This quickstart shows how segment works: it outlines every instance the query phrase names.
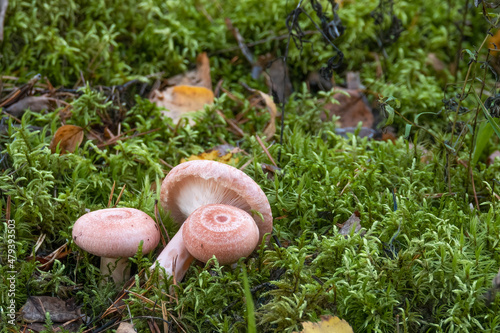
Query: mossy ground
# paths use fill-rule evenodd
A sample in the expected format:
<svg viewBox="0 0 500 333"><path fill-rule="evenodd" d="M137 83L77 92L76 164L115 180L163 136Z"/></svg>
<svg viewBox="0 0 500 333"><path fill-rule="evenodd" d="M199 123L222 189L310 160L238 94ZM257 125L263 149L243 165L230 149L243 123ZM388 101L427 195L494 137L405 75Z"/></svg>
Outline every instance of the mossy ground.
<svg viewBox="0 0 500 333"><path fill-rule="evenodd" d="M477 130L472 112L459 115L444 109L442 100L452 98L466 86L469 92L481 85L495 95L495 76L484 65L486 51L476 53L491 26L471 1L399 1L393 8L404 29L397 41L380 49L376 40L390 24L390 16L380 28L371 15L378 3L371 1L345 1L339 12L346 33L334 42L345 54L344 66L335 77L341 84L346 70L359 70L370 99L393 96L401 103L389 102L397 111L415 123L409 129L401 117L394 117L401 136L394 142L337 136L334 122L322 122L320 97L307 92L304 82L307 73L322 66L334 51L324 45L319 34L313 34L301 53L292 43L288 61L295 92L286 105L283 145L273 144L268 150L276 161L280 151L282 172L271 178L262 170L261 163L271 163L254 136L262 133L270 117L246 102L240 82L265 91L264 80L252 80L249 66L237 50L219 52L237 46L222 20L228 16L249 42L287 34L285 18L298 3L287 1L185 1L124 1L114 4L109 1L10 1L0 62L3 75L20 76L19 84L39 72L54 85L73 86L83 76L88 83L72 103L72 117L65 122L87 128L102 124L102 114L120 118L122 132L133 129L138 133L156 131L102 147L87 139L74 154L52 154L48 148L51 136L61 124L59 110L40 114L27 112L20 123L4 118L9 130L2 137L2 173L0 177L2 220L5 216L8 196L11 201L11 219L16 220L16 310L32 295L50 295L75 299L92 322L89 327L99 328L120 317L117 313L101 317L119 296L120 286L100 283L99 259L80 250L71 240L71 224L87 210L106 208L112 188L125 188L118 206L134 207L155 217L156 186L169 170L159 159L171 165L226 141L247 151L236 164L237 168L251 161L245 170L264 190L273 209L275 239L233 269L212 263L192 266L183 282L177 287L175 301L161 291L169 289L171 283L153 275L147 283L143 273L155 259L156 253L129 259L137 275L120 318L138 317L132 321L139 332L149 332L146 316L162 318L162 306L174 332L246 332L247 326L242 269L246 270L254 304L258 332L289 332L301 330L300 322L318 320L321 314L333 314L347 320L357 332L494 332L500 329L500 296L487 302L485 296L500 265L500 231L499 200L495 197L500 161L486 167L484 156L499 144L495 136L472 136ZM117 85L161 71L165 77L185 71L201 51L209 52L214 83L224 78L224 86L244 103L239 103L224 95L197 117L196 124L178 128L145 99L130 93L123 108L93 87ZM44 272L29 257L40 234L47 235L37 254L47 254L67 242L72 252ZM7 281L7 227L1 224L2 248L0 274L2 332L15 330L6 321ZM243 111L250 120L242 126L245 138L233 134L215 110L222 110L228 119ZM344 222L357 210L364 232L346 237L339 234L336 224ZM284 55L287 40L273 39L252 48L254 54ZM452 136L445 129L452 120L465 121L471 130ZM454 73L449 69L459 45L471 50ZM470 170L465 162L481 139L482 153ZM448 67L438 72L428 61L428 54L433 53ZM433 152L428 164L421 159L423 152L410 145L409 139ZM170 235L177 231L166 212L158 211ZM460 102L473 111L477 104L472 96ZM314 30L314 26L303 19L304 30ZM385 65L375 59L386 53ZM35 131L29 126L38 126L44 129ZM114 203L120 190L114 190ZM309 4L303 8L313 14ZM381 67L385 75L376 75Z"/></svg>

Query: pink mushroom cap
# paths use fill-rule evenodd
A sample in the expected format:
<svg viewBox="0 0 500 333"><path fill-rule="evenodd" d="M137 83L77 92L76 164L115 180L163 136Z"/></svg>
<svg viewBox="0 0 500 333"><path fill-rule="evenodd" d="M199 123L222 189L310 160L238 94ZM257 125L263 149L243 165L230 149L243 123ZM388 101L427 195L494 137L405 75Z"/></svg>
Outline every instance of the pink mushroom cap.
<svg viewBox="0 0 500 333"><path fill-rule="evenodd" d="M73 239L78 246L84 250L96 256L112 258L125 257L131 257L135 255L139 247L140 242L143 241L142 252L145 254L153 250L157 245L160 239L160 233L156 224L152 218L144 212L131 208L109 208L90 212L82 216L75 222L72 233Z"/></svg>
<svg viewBox="0 0 500 333"><path fill-rule="evenodd" d="M161 192L161 203L164 210L171 212L171 216L178 224L182 224L197 208L212 204L223 204L233 206L243 210L252 216L259 230L259 241L267 233L272 233L273 219L269 202L265 194L259 186L253 179L237 168L218 162L206 160L196 160L183 163L171 170L162 183ZM259 212L262 217L254 212Z"/></svg>
<svg viewBox="0 0 500 333"><path fill-rule="evenodd" d="M246 257L251 254L258 244L259 240L259 231L252 217L246 212L236 207L222 204L215 204L201 207L194 211L184 223L182 230L182 234L185 246L192 256L205 263L215 255L219 263L223 265L235 263L242 257Z"/></svg>

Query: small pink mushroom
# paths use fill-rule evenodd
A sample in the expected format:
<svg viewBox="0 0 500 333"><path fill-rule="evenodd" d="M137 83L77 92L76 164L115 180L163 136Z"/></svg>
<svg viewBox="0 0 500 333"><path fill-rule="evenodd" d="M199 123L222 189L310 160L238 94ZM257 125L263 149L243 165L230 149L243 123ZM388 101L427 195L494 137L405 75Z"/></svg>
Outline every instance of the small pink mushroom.
<svg viewBox="0 0 500 333"><path fill-rule="evenodd" d="M113 280L117 283L127 280L130 276L130 270L128 267L128 257L134 256L138 250L141 241L143 242L142 251L145 254L151 252L157 245L160 239L160 233L156 224L152 218L144 212L131 208L109 208L90 212L80 217L75 223L73 227L72 236L75 243L84 250L94 255L101 257L101 274L106 275L111 274Z"/></svg>
<svg viewBox="0 0 500 333"><path fill-rule="evenodd" d="M259 230L251 216L244 211L236 207L222 204L214 204L200 207L191 214L185 222L182 228L182 234L185 246L191 255L202 262L207 262L214 256L221 265L236 263L240 258L249 256L257 246L259 241Z"/></svg>
<svg viewBox="0 0 500 333"><path fill-rule="evenodd" d="M233 167L219 162L203 160L184 162L171 170L162 183L160 200L164 209L171 212L171 216L177 223L181 224L194 212L199 208L207 205L220 204L236 207L243 211L254 220L259 233L257 241L252 249L256 248L266 233L271 233L273 224L271 209L267 197L259 186L248 175ZM171 240L157 259L157 263L164 268L168 275L175 275L177 281L182 280L193 258L186 247L183 237L185 227L183 224L180 230ZM210 253L207 258L212 257L216 253Z"/></svg>

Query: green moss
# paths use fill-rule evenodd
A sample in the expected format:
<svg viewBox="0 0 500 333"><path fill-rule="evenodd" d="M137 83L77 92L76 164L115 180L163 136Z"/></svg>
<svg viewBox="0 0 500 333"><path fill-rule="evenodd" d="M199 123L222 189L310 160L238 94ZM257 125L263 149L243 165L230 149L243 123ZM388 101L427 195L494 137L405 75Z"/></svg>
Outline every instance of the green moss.
<svg viewBox="0 0 500 333"><path fill-rule="evenodd" d="M121 132L143 133L106 146L87 140L72 154L52 154L48 147L52 135L60 125L59 110L40 114L26 112L20 125L9 119L8 133L0 138L2 146L0 183L2 215L11 197L11 218L16 220L16 309L20 308L29 295L56 295L62 298L74 297L95 327L102 327L116 315L99 318L117 297L121 287L101 281L98 258L80 250L71 240L72 223L87 210L106 208L114 182L113 204L122 186L126 186L118 205L141 209L153 217L159 194L154 190L169 169L159 159L172 165L225 141L249 152L237 164L238 168L252 160L245 170L262 188L270 201L274 218L274 234L283 246L271 241L235 267L221 267L215 262L191 266L184 281L177 286L153 273L149 279L137 274L122 317L132 316L138 332L150 329L144 316L162 317L162 306L168 311L170 324L190 332L244 332L247 328L242 268L246 266L258 332L291 332L300 330L302 321L316 320L325 313L345 318L358 332L498 331L500 323L498 295L489 305L484 297L500 265L498 200L493 194L500 165L498 161L487 167L479 160L472 170L476 188L470 186L470 171L457 160L467 160L474 147L471 132L456 135L452 144L444 128L455 114L442 112L439 117L414 119L423 112L438 112L443 106L444 86L454 79L447 69L438 74L425 59L432 52L447 65L454 61L460 33L453 22L461 22L464 6L448 2L402 1L395 4L394 13L406 28L396 43L385 46L387 66L373 60L377 48L376 35L379 30L370 14L377 4L369 1L346 2L339 13L347 32L335 44L345 52L345 70L359 70L368 90L400 100L396 111L425 128L413 126L409 134L415 143L425 143L433 154L428 164L421 160L423 153L401 137L394 142L373 141L350 134L347 138L335 135L335 123L320 121L324 101L333 98L331 93L310 94L303 83L305 74L322 66L333 51L323 46L319 34L310 35L314 48L307 44L302 53L292 44L288 61L296 92L286 105L283 147L274 142L269 150L275 161L280 151L282 172L269 176L260 166L271 162L254 137L265 129L270 116L245 101L241 105L223 94L214 105L199 113L195 124L177 128L153 104L139 97L119 106L93 88L98 84L111 85L164 70L166 77L184 71L200 51L216 52L237 45L223 23L228 16L249 43L286 33L285 18L295 4L282 0L264 5L256 1L225 2L191 1L181 6L173 1L82 2L73 0L44 2L10 1L0 62L4 73L25 79L39 71L55 85L73 85L82 75L89 83L72 103L73 116L66 123L88 128L104 128L103 114L120 119ZM237 52L225 51L211 57L213 82L223 78L225 87L244 101L240 80L265 90L263 82L250 80L250 67L245 61L230 62ZM47 272L39 270L35 261L27 260L41 234L47 235L38 252L46 255L67 242L72 253L56 261ZM0 224L1 325L6 325L7 225ZM486 23L472 6L467 17L473 22L464 28L464 46L471 48L483 40ZM241 125L245 138L233 134L215 110L221 110L229 119L244 111L250 121ZM364 234L339 235L337 226L358 211ZM253 47L254 54L284 54L285 43L272 40ZM156 253L129 259L136 273L149 268ZM167 214L160 209L160 216L170 237L178 230ZM457 78L464 80L468 63L462 61ZM497 142L486 136L485 152ZM175 301L162 291L172 288L176 291ZM485 73L472 62L475 76L481 77ZM487 89L494 85L491 74L486 73ZM302 17L304 31L315 27ZM471 113L459 116L473 126ZM384 66L385 76L376 77L377 67ZM480 209L471 208L476 193ZM472 98L462 103L473 110ZM405 124L401 117L395 116L396 125Z"/></svg>

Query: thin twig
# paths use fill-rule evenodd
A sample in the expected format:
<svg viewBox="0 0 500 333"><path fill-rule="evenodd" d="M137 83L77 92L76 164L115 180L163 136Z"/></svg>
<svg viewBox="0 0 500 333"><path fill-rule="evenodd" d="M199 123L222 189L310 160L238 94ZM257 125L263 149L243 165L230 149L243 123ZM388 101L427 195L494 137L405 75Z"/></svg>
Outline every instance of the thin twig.
<svg viewBox="0 0 500 333"><path fill-rule="evenodd" d="M115 203L113 207L117 207L118 204L125 189L126 185L127 184L124 184L121 190Z"/></svg>
<svg viewBox="0 0 500 333"><path fill-rule="evenodd" d="M245 134L238 126L234 121L226 117L220 110L216 110L217 114L223 118L226 122L236 133L242 137L246 136L245 135Z"/></svg>
<svg viewBox="0 0 500 333"><path fill-rule="evenodd" d="M113 196L116 183L116 181L114 181L112 187L109 197L108 203L107 205L108 209L110 207L112 202L112 198Z"/></svg>
<svg viewBox="0 0 500 333"><path fill-rule="evenodd" d="M251 159L247 161L244 165L242 165L239 169L243 171L253 160L255 158L251 158Z"/></svg>
<svg viewBox="0 0 500 333"><path fill-rule="evenodd" d="M469 168L470 172L470 176L472 181L472 187L474 195L476 206L479 212L480 208L479 205L476 191L475 186L474 178L472 168ZM471 164L471 161L469 161L469 164Z"/></svg>
<svg viewBox="0 0 500 333"><path fill-rule="evenodd" d="M256 136L257 140L260 145L272 163L275 167L278 167L276 163L270 154L268 150L265 146L261 139L257 134Z"/></svg>

